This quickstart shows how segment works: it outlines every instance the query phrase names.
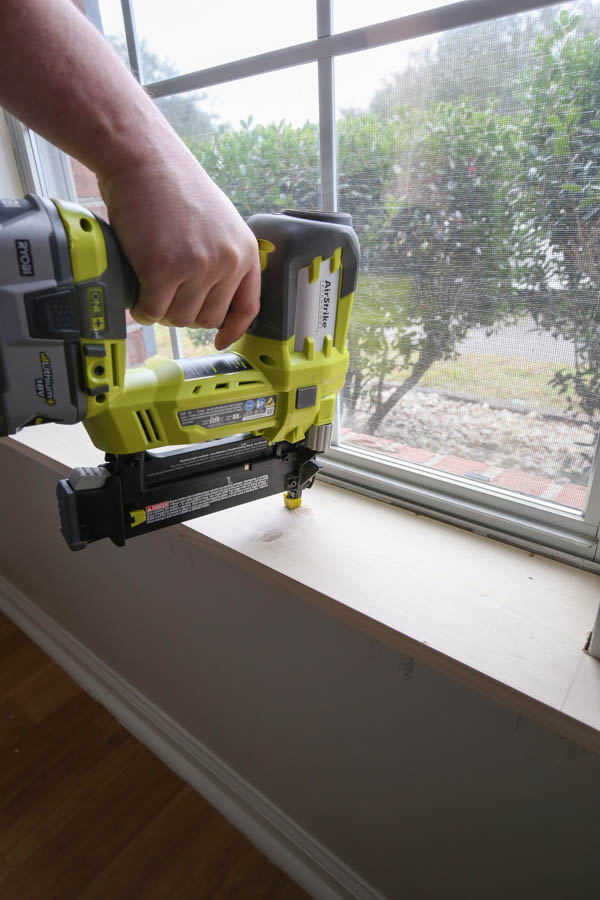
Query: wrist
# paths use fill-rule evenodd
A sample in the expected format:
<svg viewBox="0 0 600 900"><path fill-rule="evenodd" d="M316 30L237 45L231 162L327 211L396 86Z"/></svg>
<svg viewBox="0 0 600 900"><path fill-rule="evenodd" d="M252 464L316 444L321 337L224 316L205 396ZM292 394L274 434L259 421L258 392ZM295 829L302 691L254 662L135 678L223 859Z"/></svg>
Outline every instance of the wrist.
<svg viewBox="0 0 600 900"><path fill-rule="evenodd" d="M105 141L99 141L99 151L90 166L96 174L100 185L114 177L149 169L159 170L168 164L184 148L179 139L168 123L149 99L144 97L142 102L133 110L129 107L126 114L119 120L111 122Z"/></svg>

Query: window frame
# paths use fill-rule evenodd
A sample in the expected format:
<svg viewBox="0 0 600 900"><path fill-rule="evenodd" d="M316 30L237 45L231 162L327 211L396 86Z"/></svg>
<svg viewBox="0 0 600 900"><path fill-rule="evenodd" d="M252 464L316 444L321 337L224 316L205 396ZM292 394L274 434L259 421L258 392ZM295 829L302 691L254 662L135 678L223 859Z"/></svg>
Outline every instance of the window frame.
<svg viewBox="0 0 600 900"><path fill-rule="evenodd" d="M597 444L583 512L486 484L468 483L464 478L403 461L395 461L379 453L343 446L340 432L340 397L331 448L323 457L322 479L360 493L549 555L590 570L600 572L600 441ZM318 62L320 158L323 209L337 210L336 183L336 115L334 69L336 57L429 35L451 29L558 4L551 0L468 0L335 34L333 27L333 0L316 0L316 39L155 82L144 82L140 77L139 48L132 0L120 0L131 70L153 100L304 64ZM64 155L13 120L10 126L26 189L75 200L75 188ZM86 0L86 11L97 26L100 22L97 0ZM177 329L171 329L172 356L181 357L181 345Z"/></svg>

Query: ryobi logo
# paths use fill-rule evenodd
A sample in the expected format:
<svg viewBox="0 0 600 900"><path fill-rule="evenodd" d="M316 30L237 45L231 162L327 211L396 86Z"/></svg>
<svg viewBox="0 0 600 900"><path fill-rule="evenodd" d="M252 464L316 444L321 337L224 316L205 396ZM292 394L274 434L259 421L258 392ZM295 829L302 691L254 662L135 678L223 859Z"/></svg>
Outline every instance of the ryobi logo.
<svg viewBox="0 0 600 900"><path fill-rule="evenodd" d="M18 263L21 276L26 277L30 277L34 276L34 271L32 259L30 241L26 239L17 239L15 243Z"/></svg>
<svg viewBox="0 0 600 900"><path fill-rule="evenodd" d="M106 316L104 292L102 287L96 285L88 288L86 293L90 328L93 332L100 333L106 331Z"/></svg>

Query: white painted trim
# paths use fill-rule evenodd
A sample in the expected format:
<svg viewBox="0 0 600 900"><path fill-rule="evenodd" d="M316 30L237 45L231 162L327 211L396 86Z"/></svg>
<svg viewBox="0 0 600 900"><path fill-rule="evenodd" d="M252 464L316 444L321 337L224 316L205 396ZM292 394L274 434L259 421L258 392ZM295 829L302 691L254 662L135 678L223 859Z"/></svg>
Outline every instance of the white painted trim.
<svg viewBox="0 0 600 900"><path fill-rule="evenodd" d="M36 605L0 574L0 610L37 644L89 694L111 712L124 727L146 746L172 770L197 791L277 866L317 900L386 900L380 894L232 769L221 759L118 674Z"/></svg>
<svg viewBox="0 0 600 900"><path fill-rule="evenodd" d="M23 192L23 186L17 160L13 134L9 122L8 114L0 107L0 196L5 197L21 196Z"/></svg>
<svg viewBox="0 0 600 900"><path fill-rule="evenodd" d="M386 458L381 454L333 444L322 458L321 480L458 526L550 557L600 575L598 524L586 522L576 510L570 510L539 498L521 497L514 492L493 486L465 483L465 479L432 468Z"/></svg>

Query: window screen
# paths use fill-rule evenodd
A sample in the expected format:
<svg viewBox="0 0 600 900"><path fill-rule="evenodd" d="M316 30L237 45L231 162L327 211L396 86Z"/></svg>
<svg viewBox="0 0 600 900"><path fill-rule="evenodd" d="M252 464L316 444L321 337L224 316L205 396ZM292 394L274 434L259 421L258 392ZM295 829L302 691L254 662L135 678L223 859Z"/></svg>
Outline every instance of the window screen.
<svg viewBox="0 0 600 900"><path fill-rule="evenodd" d="M586 2L513 16L398 45L336 59L339 207L352 213L361 241L363 258L350 339L351 366L343 397L342 441L346 446L373 449L387 456L578 509L583 508L599 428L600 296L600 50L597 45L599 5ZM368 102L351 107L345 85L374 70L379 75ZM385 53L385 72L377 59Z"/></svg>

